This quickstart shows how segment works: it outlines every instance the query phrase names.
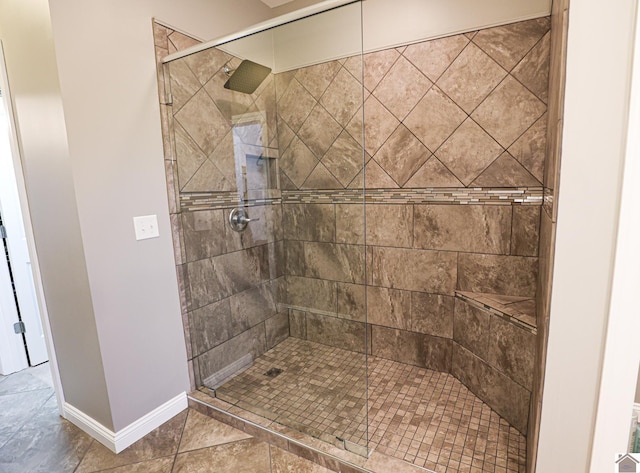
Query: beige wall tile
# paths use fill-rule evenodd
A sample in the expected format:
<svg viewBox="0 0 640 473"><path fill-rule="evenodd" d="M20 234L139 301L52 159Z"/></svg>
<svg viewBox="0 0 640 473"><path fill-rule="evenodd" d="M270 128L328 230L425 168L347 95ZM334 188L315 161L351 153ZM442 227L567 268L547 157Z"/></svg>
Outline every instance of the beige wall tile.
<svg viewBox="0 0 640 473"><path fill-rule="evenodd" d="M411 331L444 338L452 338L454 331L454 298L450 296L417 292L411 292Z"/></svg>
<svg viewBox="0 0 640 473"><path fill-rule="evenodd" d="M366 204L366 241L367 245L398 247L403 247L410 248L413 244L413 232L414 224L413 205Z"/></svg>
<svg viewBox="0 0 640 473"><path fill-rule="evenodd" d="M449 372L451 367L451 351L452 347L451 340L402 330L372 325L372 354L376 356L439 371Z"/></svg>
<svg viewBox="0 0 640 473"><path fill-rule="evenodd" d="M509 254L511 231L511 206L483 206L479 205L471 206L447 205L415 205L414 246L418 248L481 253Z"/></svg>
<svg viewBox="0 0 640 473"><path fill-rule="evenodd" d="M468 304L460 299L456 298L455 303L453 338L455 341L480 358L486 361L488 359L489 339L491 316L488 312L479 309Z"/></svg>
<svg viewBox="0 0 640 473"><path fill-rule="evenodd" d="M491 293L507 295L535 297L538 259L531 257L488 255L478 254L460 253L458 261L458 288L465 291Z"/></svg>

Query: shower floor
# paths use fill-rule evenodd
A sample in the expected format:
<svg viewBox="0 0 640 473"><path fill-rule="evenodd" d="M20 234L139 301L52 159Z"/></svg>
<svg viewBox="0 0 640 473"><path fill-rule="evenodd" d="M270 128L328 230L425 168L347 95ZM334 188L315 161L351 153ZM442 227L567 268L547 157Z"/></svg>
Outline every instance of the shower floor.
<svg viewBox="0 0 640 473"><path fill-rule="evenodd" d="M526 440L523 436L451 375L370 356L368 360L369 380L366 386L364 355L291 337L257 359L252 366L216 390L217 397L250 411L334 444L337 438L364 447L368 436L370 449L437 472L456 473L460 472L487 473L525 472ZM283 370L276 376L265 375L272 368ZM365 391L369 390L368 429Z"/></svg>

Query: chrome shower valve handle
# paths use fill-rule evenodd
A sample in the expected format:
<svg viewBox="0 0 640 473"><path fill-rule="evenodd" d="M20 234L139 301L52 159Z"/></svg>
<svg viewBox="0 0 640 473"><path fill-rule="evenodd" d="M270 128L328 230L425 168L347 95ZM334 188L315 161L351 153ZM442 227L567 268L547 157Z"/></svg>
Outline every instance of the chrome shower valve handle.
<svg viewBox="0 0 640 473"><path fill-rule="evenodd" d="M237 232L241 232L245 230L249 222L258 221L261 219L255 218L249 218L247 213L245 209L241 208L234 208L230 213L229 218L229 222L230 226L233 230Z"/></svg>

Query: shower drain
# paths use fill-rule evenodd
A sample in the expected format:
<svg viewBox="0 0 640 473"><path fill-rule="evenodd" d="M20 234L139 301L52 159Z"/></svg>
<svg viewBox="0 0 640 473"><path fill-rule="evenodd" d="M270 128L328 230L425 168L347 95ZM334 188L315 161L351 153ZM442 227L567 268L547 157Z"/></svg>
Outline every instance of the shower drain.
<svg viewBox="0 0 640 473"><path fill-rule="evenodd" d="M269 377L274 378L281 374L283 371L282 369L278 368L271 368L265 373L264 374Z"/></svg>

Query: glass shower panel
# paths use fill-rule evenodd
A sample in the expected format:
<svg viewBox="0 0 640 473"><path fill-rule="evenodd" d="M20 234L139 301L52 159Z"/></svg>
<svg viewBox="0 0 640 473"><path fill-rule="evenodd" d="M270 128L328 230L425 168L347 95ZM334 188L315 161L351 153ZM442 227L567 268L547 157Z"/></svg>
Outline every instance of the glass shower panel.
<svg viewBox="0 0 640 473"><path fill-rule="evenodd" d="M192 356L198 384L223 401L359 454L367 455L367 356L369 343L366 312L366 256L364 228L364 190L362 34L360 1L221 44L166 64L172 95L174 136L187 267L187 293Z"/></svg>

